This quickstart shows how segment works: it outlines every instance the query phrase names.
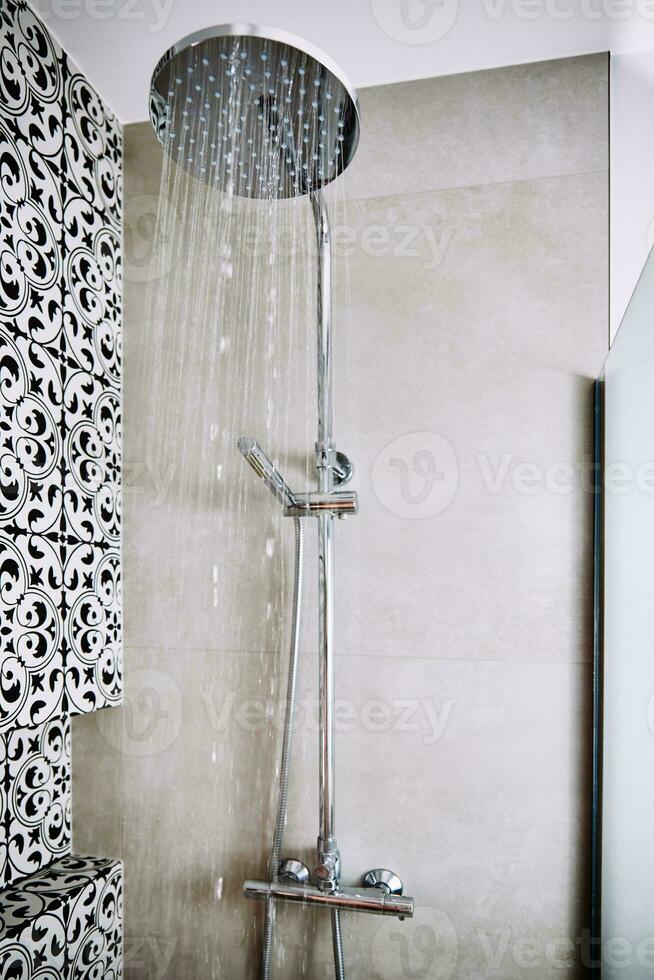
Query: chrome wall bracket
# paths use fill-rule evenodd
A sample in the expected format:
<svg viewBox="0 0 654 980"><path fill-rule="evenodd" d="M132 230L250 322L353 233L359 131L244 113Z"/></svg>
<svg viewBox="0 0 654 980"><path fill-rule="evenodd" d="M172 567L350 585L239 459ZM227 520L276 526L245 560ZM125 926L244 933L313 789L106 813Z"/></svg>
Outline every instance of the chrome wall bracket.
<svg viewBox="0 0 654 980"><path fill-rule="evenodd" d="M354 473L354 468L352 462L346 454L336 449L333 443L326 444L318 442L315 446L316 468L320 481L321 471L326 478L325 482L327 486L342 486L350 481Z"/></svg>

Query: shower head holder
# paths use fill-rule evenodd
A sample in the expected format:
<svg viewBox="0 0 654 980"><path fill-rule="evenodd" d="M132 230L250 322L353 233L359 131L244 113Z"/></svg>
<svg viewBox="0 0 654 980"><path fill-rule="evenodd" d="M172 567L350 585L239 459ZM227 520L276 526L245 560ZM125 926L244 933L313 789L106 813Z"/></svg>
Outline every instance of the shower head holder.
<svg viewBox="0 0 654 980"><path fill-rule="evenodd" d="M358 494L354 491L343 491L294 493L256 440L248 437L241 437L238 442L238 447L243 456L255 472L282 505L284 515L290 517L318 517L325 514L342 519L358 512ZM348 473L352 473L352 467L347 457L343 457L347 462Z"/></svg>

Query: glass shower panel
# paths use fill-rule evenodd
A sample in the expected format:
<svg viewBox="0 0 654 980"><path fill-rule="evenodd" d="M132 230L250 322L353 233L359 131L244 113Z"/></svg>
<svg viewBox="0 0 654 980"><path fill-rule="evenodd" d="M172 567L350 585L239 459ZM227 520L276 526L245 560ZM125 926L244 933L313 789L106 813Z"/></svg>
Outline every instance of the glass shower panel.
<svg viewBox="0 0 654 980"><path fill-rule="evenodd" d="M604 421L603 567L604 611L602 686L603 705L601 778L602 782L601 891L602 979L636 980L654 977L654 713L654 257L650 255L605 365L603 381Z"/></svg>

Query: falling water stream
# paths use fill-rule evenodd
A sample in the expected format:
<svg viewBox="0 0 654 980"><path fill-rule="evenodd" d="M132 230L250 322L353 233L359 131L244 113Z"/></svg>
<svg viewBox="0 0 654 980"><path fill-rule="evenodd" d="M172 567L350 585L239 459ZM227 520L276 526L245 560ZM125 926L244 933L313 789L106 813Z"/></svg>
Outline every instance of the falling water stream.
<svg viewBox="0 0 654 980"><path fill-rule="evenodd" d="M156 235L158 263L148 293L143 334L143 453L151 487L153 520L163 546L151 585L154 595L165 595L165 620L154 624L183 700L184 718L174 751L174 764L190 768L196 795L186 801L186 826L178 838L174 876L160 872L160 904L168 933L177 937L178 975L241 978L258 976L263 908L241 898L243 878L266 875L276 800L289 639L293 543L293 524L241 459L236 442L241 435L256 437L295 490L315 489L313 448L316 438L316 278L315 229L308 196L302 192L303 145L308 128L328 124L310 111L314 85L298 52L291 53L266 90L266 64L253 71L240 39L234 38L222 74L190 71L171 80L166 117L184 121L179 132L166 132L175 152L162 154ZM279 909L293 940L276 942L274 977L333 976L331 958L316 963L315 935L328 942L329 919L293 909ZM307 585L300 685L307 669L317 673L315 527L308 526ZM309 864L317 833L317 772L301 769L298 751L291 777L292 791L316 805L302 845ZM306 91L307 119L270 127L270 111L281 114L299 87ZM343 182L338 179L327 191L333 227L346 224ZM208 144L206 114L218 104L225 120L226 140ZM346 294L347 273L340 259L336 262L337 293ZM279 139L287 140L290 164L280 173ZM338 107L328 130L338 151ZM193 177L179 163L196 157L198 170ZM337 347L343 352L343 320L336 322ZM317 733L302 728L297 740L317 739ZM258 199L246 196L253 181L258 181ZM328 155L310 166L330 166ZM203 166L216 175L208 183ZM176 775L167 776L174 794ZM248 124L253 111L260 126Z"/></svg>

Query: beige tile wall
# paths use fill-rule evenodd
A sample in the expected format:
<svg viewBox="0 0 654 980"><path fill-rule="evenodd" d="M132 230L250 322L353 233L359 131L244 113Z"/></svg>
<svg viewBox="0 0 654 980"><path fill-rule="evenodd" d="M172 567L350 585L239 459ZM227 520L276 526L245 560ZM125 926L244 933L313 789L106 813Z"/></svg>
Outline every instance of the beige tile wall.
<svg viewBox="0 0 654 980"><path fill-rule="evenodd" d="M592 379L599 373L607 349L608 62L598 56L371 89L361 93L363 129L360 151L346 179L351 290L348 308L338 293L335 435L354 460L362 513L337 530L338 822L347 880L380 863L398 870L418 903L413 923L349 918L345 925L348 975L363 980L582 977L576 943L586 925L589 835L591 635L591 499L580 474L592 451ZM254 582L243 582L243 607L253 612L240 652L233 651L209 610L210 583L201 581L214 541L195 551L196 588L180 614L156 570L170 562L164 528L174 518L131 487L128 469L125 513L126 708L98 719L79 719L74 762L78 849L121 849L126 864L127 978L255 977L259 914L238 897L241 878L265 871L277 737L257 705L270 691L269 652L259 650L259 598ZM316 769L313 541L308 542L307 622L302 642L300 719L286 850L308 856L315 840ZM142 454L145 288L128 237L125 333L125 450L128 463ZM332 976L325 923L295 910L282 911L277 976L320 979ZM160 155L149 125L126 128L126 217L128 232L145 195L158 194ZM99 755L116 779L97 779Z"/></svg>

